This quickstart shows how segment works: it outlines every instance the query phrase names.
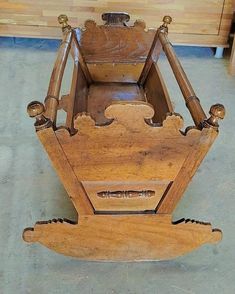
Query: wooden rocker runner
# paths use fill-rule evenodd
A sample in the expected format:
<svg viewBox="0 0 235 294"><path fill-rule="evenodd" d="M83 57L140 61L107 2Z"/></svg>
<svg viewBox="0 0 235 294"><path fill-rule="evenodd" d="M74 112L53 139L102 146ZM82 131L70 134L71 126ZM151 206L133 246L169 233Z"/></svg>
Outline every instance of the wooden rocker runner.
<svg viewBox="0 0 235 294"><path fill-rule="evenodd" d="M63 38L52 74L47 95L44 104L34 101L28 105L29 116L36 118L35 126L38 137L46 150L55 169L78 213L78 222L74 223L61 219L39 222L32 228L26 228L23 233L23 237L26 242L37 242L59 253L87 260L99 260L126 261L171 259L189 252L206 243L217 243L221 238L221 231L206 223L185 219L172 223L172 213L190 181L218 134L218 119L224 119L225 110L222 104L212 105L208 119L177 58L167 35L171 17L165 16L162 25L156 30L146 30L144 21L136 21L133 26L127 26L130 16L125 13L106 13L102 15L105 25L98 25L92 20L85 21L85 29L71 28L65 15L60 15L58 19L63 31ZM167 90L157 64L162 48L166 55L182 93L195 125L183 131L183 118L174 112ZM73 56L74 66L70 94L60 97L60 89L65 66L69 53ZM62 127L56 124L57 111L63 111L67 113L66 121Z"/></svg>

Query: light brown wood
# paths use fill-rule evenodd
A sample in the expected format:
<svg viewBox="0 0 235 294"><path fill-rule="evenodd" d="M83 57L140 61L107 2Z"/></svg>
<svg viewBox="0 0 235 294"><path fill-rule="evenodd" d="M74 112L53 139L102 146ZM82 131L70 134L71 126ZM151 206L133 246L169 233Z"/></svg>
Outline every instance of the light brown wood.
<svg viewBox="0 0 235 294"><path fill-rule="evenodd" d="M216 104L211 107L207 118L167 37L170 16L164 17L164 22L157 31L144 30L145 26L144 21L137 21L134 26L126 27L129 15L121 13L107 13L102 17L106 24L98 27L93 21L86 21L86 31L73 30L68 23L66 15L61 15L59 19L66 42L61 45L53 71L45 106L40 102L34 101L29 104L27 109L29 116L36 118L35 127L39 138L47 153L79 215L78 223L67 222L60 219L37 223L34 228L27 228L22 235L26 242L38 242L57 252L89 260L154 260L174 258L191 251L206 243L215 243L221 239L221 231L213 230L209 224L186 220L181 220L175 223L171 221L173 211L190 181L217 135L219 126L218 121L224 118L226 112L222 104ZM161 49L160 42L165 51L195 124L183 130L183 118L174 112L167 89L156 62ZM74 68L70 92L59 99L60 88L67 56L70 51L74 60ZM67 113L66 122L59 127L56 123L56 113L62 109Z"/></svg>
<svg viewBox="0 0 235 294"><path fill-rule="evenodd" d="M84 58L87 63L144 63L147 57L156 33L154 29L145 30L145 23L141 22L135 22L131 29L126 26L119 26L97 25L93 20L89 20L84 23L85 29L76 28L75 30ZM156 47L152 54L154 60L157 59L159 52Z"/></svg>
<svg viewBox="0 0 235 294"><path fill-rule="evenodd" d="M132 261L155 260L162 260L171 259L190 252L207 243L216 243L221 240L222 235L219 230L213 230L209 223L199 223L189 220L182 220L177 224L172 224L170 215L141 215L139 216L84 216L79 218L78 224L71 224L61 220L53 220L49 222L41 223L37 223L34 228L29 228L25 230L23 236L25 241L30 242L37 242L61 254L72 256L87 260L114 261Z"/></svg>
<svg viewBox="0 0 235 294"><path fill-rule="evenodd" d="M109 181L82 181L82 183L96 212L103 213L113 213L122 212L128 213L133 212L137 212L141 213L150 212L154 213L157 206L164 193L171 184L169 180L136 181ZM105 192L110 194L114 192L120 192L113 195L100 197L101 192ZM128 198L127 194L128 190L131 195L136 193L136 195L130 196ZM152 193L144 193L144 191L152 191ZM127 193L121 193L122 191Z"/></svg>
<svg viewBox="0 0 235 294"><path fill-rule="evenodd" d="M94 82L119 82L136 83L138 80L144 65L143 63L130 63L132 64L124 63L92 63L87 65L92 78Z"/></svg>
<svg viewBox="0 0 235 294"><path fill-rule="evenodd" d="M146 98L149 103L153 106L155 113L154 112L153 122L158 123L162 123L165 119L167 114L172 113L173 113L173 108L166 86L159 69L158 66L153 63L150 69L148 76L144 85L144 90L146 94Z"/></svg>
<svg viewBox="0 0 235 294"><path fill-rule="evenodd" d="M171 44L168 39L166 31L160 31L158 35L164 51L167 57L179 86L185 100L186 105L189 110L192 117L196 126L200 128L200 126L206 118L206 117L205 113L200 104L200 102L193 89L177 57Z"/></svg>
<svg viewBox="0 0 235 294"><path fill-rule="evenodd" d="M68 16L72 26L82 26L86 19L94 19L97 23L101 24L100 14L109 11L118 11L122 10L127 12L131 15L133 19L145 19L147 26L156 28L160 25L162 18L166 13L172 16L173 20L170 37L173 43L194 44L205 46L226 46L232 17L232 0L220 0L216 1L210 0L199 0L195 1L181 0L172 0L163 2L159 0L136 1L128 1L121 4L117 1L71 1L63 0L59 2L54 0L48 1L6 0L0 3L0 34L7 36L24 36L46 38L61 38L60 30L56 19L59 14L64 13Z"/></svg>
<svg viewBox="0 0 235 294"><path fill-rule="evenodd" d="M228 70L229 74L234 75L235 75L235 37L233 40L233 44L230 57Z"/></svg>
<svg viewBox="0 0 235 294"><path fill-rule="evenodd" d="M114 102L123 101L145 101L145 97L138 86L138 85L131 83L94 83L90 86L87 99L88 101L87 107L87 111L99 126L106 123L111 121L107 118L104 113L106 108Z"/></svg>
<svg viewBox="0 0 235 294"><path fill-rule="evenodd" d="M66 190L78 213L79 214L93 214L93 210L91 205L88 199L85 191L82 185L77 179L72 167L67 160L66 156L57 139L54 132L53 132L52 128L47 128L38 132L37 133L38 137L45 149L56 171Z"/></svg>
<svg viewBox="0 0 235 294"><path fill-rule="evenodd" d="M218 133L217 131L211 128L203 129L201 133L201 137L198 143L194 147L188 155L183 165L174 182L171 186L167 194L167 197L163 197L157 209L157 213L166 213L171 214L173 212L192 178L199 166L202 161L206 155L209 149L213 143ZM192 129L192 130L188 131L192 133L196 130Z"/></svg>
<svg viewBox="0 0 235 294"><path fill-rule="evenodd" d="M60 46L55 64L52 72L48 90L47 95L45 99L45 106L46 110L45 115L47 117L51 120L53 124L56 124L56 117L59 97L61 86L64 71L69 53L70 48L72 39L72 33L73 32L69 31L64 35L64 37Z"/></svg>
<svg viewBox="0 0 235 294"><path fill-rule="evenodd" d="M148 125L144 119L151 119L154 113L153 109L149 104L142 102L125 102L123 101L110 105L105 112L106 117L114 121L110 124L102 127L96 126L94 121L88 115L79 115L75 121L75 128L79 130L77 134L71 137L69 133L66 129L60 129L56 131L56 135L61 145L79 180L86 181L99 181L101 180L120 181L156 179L163 179L174 180L182 165L187 155L199 139L201 134L201 131L195 131L192 136L184 136L179 131L183 125L183 121L181 117L177 116L168 116L164 122L162 127L156 127Z"/></svg>

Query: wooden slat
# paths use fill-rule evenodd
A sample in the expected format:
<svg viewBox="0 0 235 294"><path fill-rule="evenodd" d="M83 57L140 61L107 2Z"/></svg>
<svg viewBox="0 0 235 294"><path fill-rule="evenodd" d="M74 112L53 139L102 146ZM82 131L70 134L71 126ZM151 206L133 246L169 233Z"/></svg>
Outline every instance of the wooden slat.
<svg viewBox="0 0 235 294"><path fill-rule="evenodd" d="M8 0L3 0L0 4L0 35L62 38L57 21L57 16L62 13L68 16L73 27L82 26L86 19L94 19L98 24L102 23L100 16L103 12L112 11L125 11L129 13L133 21L136 19L142 19L146 20L147 27L152 27L157 28L161 23L163 16L167 14L172 16L174 21L171 26L171 40L175 43L206 44L213 44L217 46L227 45L227 39L231 22L232 14L232 0L200 0L196 1L180 0L172 0L168 1L152 0L126 1L121 3L117 1L106 1L102 0L96 1L78 1L66 0L58 1L52 0L44 1L16 0L12 1Z"/></svg>
<svg viewBox="0 0 235 294"><path fill-rule="evenodd" d="M144 89L146 93L147 101L149 103L154 107L155 113L153 118L153 122L160 123L164 122L163 121L166 117L167 113L169 113L173 112L173 107L171 103L169 95L165 84L160 71L157 65L154 64L153 63L146 81L144 85Z"/></svg>

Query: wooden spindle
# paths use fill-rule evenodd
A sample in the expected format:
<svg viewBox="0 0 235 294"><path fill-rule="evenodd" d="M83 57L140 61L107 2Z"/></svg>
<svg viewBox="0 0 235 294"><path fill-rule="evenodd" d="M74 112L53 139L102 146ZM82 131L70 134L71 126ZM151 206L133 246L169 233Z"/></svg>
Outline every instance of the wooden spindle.
<svg viewBox="0 0 235 294"><path fill-rule="evenodd" d="M190 112L196 126L200 128L201 127L203 122L206 118L206 115L203 110L199 100L194 91L181 65L179 61L171 44L168 39L167 34L165 30L164 25L159 28L159 32L158 36L160 41L162 45L162 47L167 57L174 74L185 100L187 108L188 108Z"/></svg>
<svg viewBox="0 0 235 294"><path fill-rule="evenodd" d="M46 110L45 114L53 123L55 126L56 120L57 110L59 97L61 86L63 76L65 67L70 49L72 38L72 31L68 31L68 32L64 34L64 37L60 46L55 64L52 72L48 90L47 96L45 99L45 106Z"/></svg>
<svg viewBox="0 0 235 294"><path fill-rule="evenodd" d="M138 82L142 87L147 77L153 62L156 62L160 55L161 49L161 45L158 37L159 29L164 30L165 33L169 32L168 31L168 24L170 24L172 20L173 19L169 16L165 16L163 19L163 25L157 30L155 35L149 52L143 69ZM154 51L157 46L159 46L160 48L160 49L157 56L155 60L153 60L153 55Z"/></svg>

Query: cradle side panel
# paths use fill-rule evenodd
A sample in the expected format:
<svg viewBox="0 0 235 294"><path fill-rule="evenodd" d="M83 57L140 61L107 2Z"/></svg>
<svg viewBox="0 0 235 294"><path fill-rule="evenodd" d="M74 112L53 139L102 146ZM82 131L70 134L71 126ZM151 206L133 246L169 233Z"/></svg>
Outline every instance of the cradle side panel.
<svg viewBox="0 0 235 294"><path fill-rule="evenodd" d="M68 161L66 156L62 149L60 144L58 141L52 128L48 128L37 132L37 134L40 140L48 154L53 166L55 169L67 192L76 209L79 214L93 214L93 210L91 205L81 184L77 179L71 166Z"/></svg>
<svg viewBox="0 0 235 294"><path fill-rule="evenodd" d="M215 130L211 128L208 129L206 128L202 130L200 138L192 150L188 155L182 167L170 189L164 198L160 202L157 208L157 213L169 213L171 214L180 200L183 194L196 171L212 145L218 134L219 133Z"/></svg>
<svg viewBox="0 0 235 294"><path fill-rule="evenodd" d="M159 69L158 66L153 63L151 67L145 83L144 86L144 90L146 94L147 100L153 107L155 111L154 117L152 118L153 122L162 123L162 122L166 117L167 113L169 113L173 112L173 107L165 84Z"/></svg>

